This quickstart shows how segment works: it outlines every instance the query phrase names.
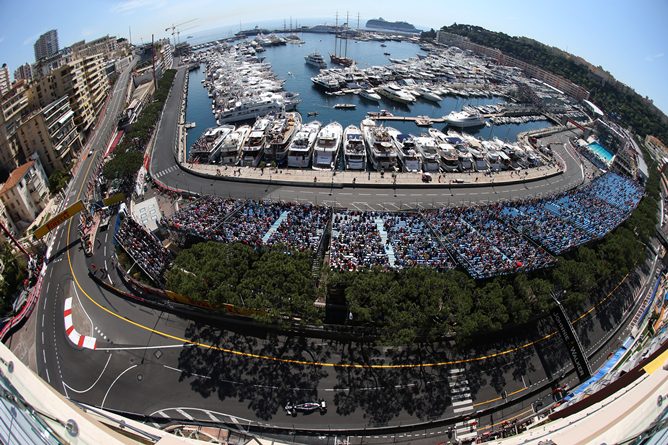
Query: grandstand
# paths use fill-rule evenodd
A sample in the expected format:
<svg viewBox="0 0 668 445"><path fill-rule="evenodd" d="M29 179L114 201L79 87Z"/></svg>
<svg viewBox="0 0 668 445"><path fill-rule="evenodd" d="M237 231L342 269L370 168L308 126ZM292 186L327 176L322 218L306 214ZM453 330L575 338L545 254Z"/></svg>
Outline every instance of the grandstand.
<svg viewBox="0 0 668 445"><path fill-rule="evenodd" d="M369 212L346 210L333 213L328 207L278 202L237 201L215 197L201 199L162 223L172 231L196 236L203 239L225 242L240 242L252 245L266 245L283 244L293 249L317 251L326 235L331 220L330 265L333 270L354 271L363 268L378 267L388 270L422 266L445 270L460 266L477 279L549 267L557 261L554 256L605 235L624 221L638 204L644 191L636 182L616 173L606 173L580 189L547 198L477 207L445 208L414 213Z"/></svg>

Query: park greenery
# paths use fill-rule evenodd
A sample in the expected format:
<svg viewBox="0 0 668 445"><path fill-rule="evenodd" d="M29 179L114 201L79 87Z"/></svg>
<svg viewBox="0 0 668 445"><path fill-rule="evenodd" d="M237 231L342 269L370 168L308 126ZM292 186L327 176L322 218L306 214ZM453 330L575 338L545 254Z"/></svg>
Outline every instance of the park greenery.
<svg viewBox="0 0 668 445"><path fill-rule="evenodd" d="M311 272L311 254L307 252L293 252L279 246L263 249L257 249L241 243L227 244L212 242L202 242L181 251L166 274L167 289L186 296L197 302L206 303L214 308L219 308L226 304L255 311L255 317L264 321L274 321L294 317L304 322L316 322L319 314L313 304L315 297L315 285Z"/></svg>
<svg viewBox="0 0 668 445"><path fill-rule="evenodd" d="M159 82L152 101L146 105L135 122L125 136L114 152L114 157L103 167L103 174L108 179L121 179L130 181L141 167L143 159L143 153L159 120L161 112L170 90L176 73L172 68L165 71Z"/></svg>
<svg viewBox="0 0 668 445"><path fill-rule="evenodd" d="M565 52L557 48L548 46L529 38L509 36L503 33L490 31L478 26L455 24L441 28L442 30L469 38L474 43L498 49L505 54L526 62L563 77L588 90L592 101L625 126L630 125L640 136L653 135L664 141L668 141L668 127L665 116L647 100L625 85L616 81L600 67L594 67L582 59Z"/></svg>
<svg viewBox="0 0 668 445"><path fill-rule="evenodd" d="M607 293L639 265L645 257L645 247L653 235L658 218L659 180L655 166L651 166L646 195L626 222L600 240L582 246L560 257L554 268L476 281L460 270L441 272L426 268L412 268L396 271L373 269L353 273L324 271L317 290L311 275L311 253L288 252L284 247L256 249L243 244L199 243L180 251L167 275L167 289L219 308L225 303L257 311L254 316L263 321L285 321L290 316L308 323L322 322L323 315L314 308L314 300L319 294L331 301L341 301L349 313L346 324L361 331L374 333L380 343L391 345L409 344L452 336L462 345L482 336L489 336L509 328L519 328L546 315L553 306L552 293L559 293L564 304L574 310L581 309Z"/></svg>

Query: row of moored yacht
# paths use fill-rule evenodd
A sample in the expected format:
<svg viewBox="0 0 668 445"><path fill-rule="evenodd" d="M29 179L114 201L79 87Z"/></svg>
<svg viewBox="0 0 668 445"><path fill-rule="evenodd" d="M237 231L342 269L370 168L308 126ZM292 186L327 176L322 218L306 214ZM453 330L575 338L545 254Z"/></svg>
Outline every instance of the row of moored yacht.
<svg viewBox="0 0 668 445"><path fill-rule="evenodd" d="M446 133L434 128L419 136L403 133L395 128L377 125L373 119L365 118L359 126L349 125L344 129L340 123L334 122L324 125L318 121L303 123L299 112L279 112L256 118L254 125L224 125L207 130L191 148L190 156L191 162L258 167L261 162L293 168L311 168L315 170L335 170L342 155L345 170L371 170L391 172L437 172L496 171L534 167L542 164L541 156L530 147L523 147L498 140L482 141L472 136L450 130Z"/></svg>

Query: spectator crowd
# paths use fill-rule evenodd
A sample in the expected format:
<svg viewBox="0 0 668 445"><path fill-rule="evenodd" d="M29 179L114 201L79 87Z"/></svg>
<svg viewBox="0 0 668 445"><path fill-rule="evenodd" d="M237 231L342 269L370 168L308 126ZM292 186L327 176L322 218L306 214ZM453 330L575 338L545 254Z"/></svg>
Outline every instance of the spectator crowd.
<svg viewBox="0 0 668 445"><path fill-rule="evenodd" d="M171 260L171 254L169 250L164 248L157 237L145 230L143 226L130 217L125 217L120 225L118 230L115 235L115 240L138 266L158 285L164 285L163 274Z"/></svg>
<svg viewBox="0 0 668 445"><path fill-rule="evenodd" d="M418 266L432 267L442 270L463 266L475 279L547 267L555 262L554 256L574 247L603 236L624 221L638 204L643 195L643 188L633 181L615 173L606 173L577 190L560 194L550 198L463 208L444 208L416 213L397 213L347 210L334 212L329 208L294 203L243 201L211 197L197 201L162 223L171 230L205 239L226 242L241 242L252 245L284 244L294 249L316 251L327 233L331 220L330 265L334 270L349 271L376 266L386 269L399 269Z"/></svg>

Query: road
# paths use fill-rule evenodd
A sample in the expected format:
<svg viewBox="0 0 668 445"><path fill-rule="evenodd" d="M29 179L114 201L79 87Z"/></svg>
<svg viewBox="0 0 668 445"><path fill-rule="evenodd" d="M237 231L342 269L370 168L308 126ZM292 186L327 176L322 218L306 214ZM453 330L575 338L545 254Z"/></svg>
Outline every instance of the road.
<svg viewBox="0 0 668 445"><path fill-rule="evenodd" d="M66 224L57 231L40 302L36 312L38 373L66 396L96 406L158 417L220 421L241 425L252 420L285 427L348 428L406 424L471 413L502 403L501 393L505 390L511 399L524 394L556 377L568 363L568 354L550 322L541 323L534 331L500 343L496 348L459 354L446 345L417 345L395 349L381 348L361 343L339 343L293 336L277 335L255 329L234 329L227 326L212 326L195 320L138 305L107 292L88 277L85 257L79 249L76 223ZM173 168L178 102L186 71L179 69L160 124L150 171L172 170L160 179L172 187L239 197L313 199L323 191L203 180ZM513 186L452 190L450 198L425 197L425 190L401 189L407 204L421 206L470 201L515 198L574 184L582 180L579 162L564 152L568 172L554 179L527 184L526 189ZM90 320L90 332L81 333L97 338L97 350L77 349L67 339L63 319L64 300L71 296L80 308L80 316ZM341 205L377 207L393 202L388 189L364 189L368 196L345 189L333 191L328 199ZM122 86L128 79L125 71L115 86L106 117L92 138L97 157L108 140L123 101ZM315 414L292 418L282 412L286 402L301 402L324 398L331 409L323 416ZM78 200L93 169L93 159L86 160L74 182L67 202ZM108 231L99 233L94 258L99 265L113 251L111 223ZM585 333L593 346L602 337L607 326L594 324ZM533 399L516 405L516 411L525 411ZM606 320L622 320L616 308Z"/></svg>

